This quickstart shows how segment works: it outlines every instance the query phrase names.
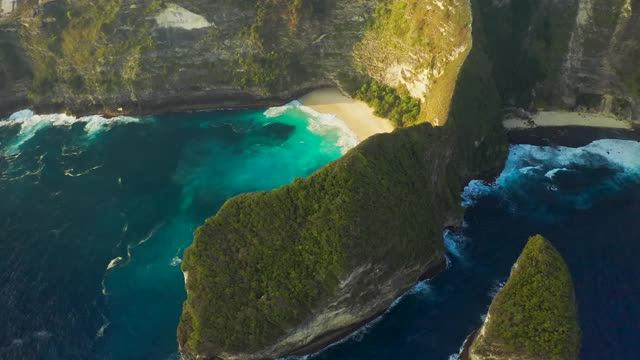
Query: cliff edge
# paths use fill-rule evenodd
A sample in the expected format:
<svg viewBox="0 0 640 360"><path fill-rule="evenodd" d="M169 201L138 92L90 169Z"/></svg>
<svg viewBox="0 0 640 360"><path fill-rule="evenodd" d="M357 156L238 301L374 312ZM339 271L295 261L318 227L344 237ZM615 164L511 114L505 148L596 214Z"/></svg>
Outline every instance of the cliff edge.
<svg viewBox="0 0 640 360"><path fill-rule="evenodd" d="M186 285L188 296L178 330L180 350L186 359L260 359L311 353L349 333L386 310L391 303L427 274L437 273L444 263L443 228L460 222L462 216L459 195L465 183L486 173L495 173L504 161L507 149L501 123L500 100L493 82L483 39L478 36L459 73L446 75L453 81L445 126L434 127L428 123L398 129L392 133L372 136L338 160L305 179L298 179L288 186L269 192L247 194L231 199L195 233L194 244L185 251L182 269L187 275Z"/></svg>
<svg viewBox="0 0 640 360"><path fill-rule="evenodd" d="M469 359L474 360L502 359L543 360L575 360L579 358L580 340L580 332L574 290L570 273L563 259L556 249L543 237L538 235L531 238L513 267L510 278L504 287L496 296L491 305L483 326L479 331L469 350Z"/></svg>

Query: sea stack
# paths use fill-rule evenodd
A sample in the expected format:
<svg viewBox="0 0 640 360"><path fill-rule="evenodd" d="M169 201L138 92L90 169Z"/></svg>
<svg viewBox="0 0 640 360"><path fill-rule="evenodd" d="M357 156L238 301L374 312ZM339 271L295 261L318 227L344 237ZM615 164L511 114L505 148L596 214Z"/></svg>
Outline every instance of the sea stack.
<svg viewBox="0 0 640 360"><path fill-rule="evenodd" d="M577 360L579 355L581 333L577 313L573 283L567 266L558 251L543 237L538 235L531 238L513 267L508 281L504 287L496 296L491 305L484 324L477 334L469 349L468 359L475 360L529 359L534 360Z"/></svg>

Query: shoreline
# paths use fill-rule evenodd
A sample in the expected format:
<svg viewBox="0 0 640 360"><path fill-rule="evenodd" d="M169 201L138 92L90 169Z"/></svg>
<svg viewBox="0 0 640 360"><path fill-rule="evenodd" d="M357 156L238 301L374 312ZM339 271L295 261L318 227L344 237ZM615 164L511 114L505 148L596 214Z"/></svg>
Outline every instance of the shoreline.
<svg viewBox="0 0 640 360"><path fill-rule="evenodd" d="M302 356L320 353L334 345L348 338L362 328L385 314L390 309L388 307L370 317L348 326L328 332L317 337L308 344L297 348L284 355L283 358L291 356ZM413 286L423 281L432 279L436 277L447 269L447 263L446 256L443 255L439 262L429 268L421 275ZM403 295L412 288L408 287L400 296Z"/></svg>
<svg viewBox="0 0 640 360"><path fill-rule="evenodd" d="M559 127L574 126L631 130L632 126L630 122L619 119L612 115L601 114L597 113L578 112L566 111L541 111L531 115L527 114L524 118L511 116L502 121L504 128L509 130L522 129L527 129L539 127Z"/></svg>
<svg viewBox="0 0 640 360"><path fill-rule="evenodd" d="M640 126L630 121L621 120L611 115L591 113L564 111L541 111L534 114L527 113L509 116L503 120L503 127L509 143L513 145L522 144L541 146L562 146L575 148L585 146L598 139L612 139L640 141Z"/></svg>
<svg viewBox="0 0 640 360"><path fill-rule="evenodd" d="M359 143L374 135L381 133L389 133L393 131L394 127L389 120L376 116L371 108L366 103L349 97L343 94L338 88L333 87L313 90L300 98L301 104L319 113L332 115L346 124L348 128L356 134Z"/></svg>
<svg viewBox="0 0 640 360"><path fill-rule="evenodd" d="M463 348L459 355L459 359L457 360L468 360L470 359L470 355L471 347L479 334L479 333L482 328L482 327L475 330L469 335L467 337L463 346Z"/></svg>
<svg viewBox="0 0 640 360"><path fill-rule="evenodd" d="M157 115L180 112L189 112L240 109L258 109L281 106L304 96L316 90L331 88L336 88L332 82L320 82L313 85L302 86L285 94L261 97L245 92L233 89L226 93L193 95L187 98L180 96L162 96L134 102L128 99L121 101L112 100L107 104L84 101L72 105L68 105L60 102L40 103L33 103L23 96L17 96L4 103L0 100L0 119L5 119L19 110L30 109L40 114L62 113L79 117L94 115L100 115L106 118L121 116L140 117L150 115ZM120 107L123 111L117 111Z"/></svg>
<svg viewBox="0 0 640 360"><path fill-rule="evenodd" d="M507 139L509 144L514 145L555 146L560 146L576 148L585 146L597 140L604 139L610 139L640 141L640 132L633 129L607 128L588 126L561 126L543 127L541 126L523 129L505 129Z"/></svg>
<svg viewBox="0 0 640 360"><path fill-rule="evenodd" d="M84 111L77 111L61 110L62 106L53 104L45 106L28 106L26 103L24 108L32 109L36 114L67 114L78 118L93 115L98 115L107 119L122 116L139 117L183 112L187 113L205 111L238 110L245 109L268 109L274 107L284 106L293 101L299 101L301 105L319 114L332 116L345 125L355 136L357 144L376 134L392 132L395 128L388 120L374 115L374 111L365 103L351 98L343 94L337 87L329 85L321 85L294 92L288 97L276 97L260 99L246 94L229 94L227 101L219 97L214 103L203 101L198 97L185 101L181 99L155 104L142 105L138 102L139 108L135 109L128 108L121 111L105 111L101 105L92 104L83 107ZM0 114L0 119L6 119L21 109L12 109L12 112ZM5 112L8 107L0 110Z"/></svg>

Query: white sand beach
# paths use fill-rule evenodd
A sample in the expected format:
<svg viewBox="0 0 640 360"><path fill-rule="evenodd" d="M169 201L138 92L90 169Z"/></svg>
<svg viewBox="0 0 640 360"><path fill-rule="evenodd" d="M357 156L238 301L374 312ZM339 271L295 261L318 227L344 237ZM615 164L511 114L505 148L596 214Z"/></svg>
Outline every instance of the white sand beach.
<svg viewBox="0 0 640 360"><path fill-rule="evenodd" d="M592 113L569 112L557 111L542 111L534 115L531 121L518 118L510 118L503 121L503 126L507 129L512 129L540 127L575 126L597 127L623 129L633 129L630 123L608 115Z"/></svg>
<svg viewBox="0 0 640 360"><path fill-rule="evenodd" d="M338 89L330 88L313 91L300 99L303 105L308 107L320 113L332 114L341 120L358 136L358 140L363 141L374 134L392 132L394 128L390 121L376 116L371 108L366 103L348 97L341 93Z"/></svg>

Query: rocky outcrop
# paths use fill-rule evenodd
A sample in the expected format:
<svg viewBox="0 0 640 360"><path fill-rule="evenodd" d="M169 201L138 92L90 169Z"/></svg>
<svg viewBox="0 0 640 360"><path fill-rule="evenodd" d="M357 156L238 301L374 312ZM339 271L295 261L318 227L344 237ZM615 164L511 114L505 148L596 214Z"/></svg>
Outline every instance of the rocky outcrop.
<svg viewBox="0 0 640 360"><path fill-rule="evenodd" d="M338 84L354 78L361 84L368 79L376 79L396 88L407 87L415 97L423 100L423 108L430 111L419 120L444 121L450 99L452 79L438 79L444 74L457 73L470 47L470 14L460 0L414 0L405 2L380 0L348 1L315 0L311 1L279 0L231 1L179 0L168 2L161 0L110 0L97 3L87 0L72 1L51 1L41 5L22 4L18 15L0 25L0 43L12 52L11 59L0 59L0 75L8 79L0 85L0 116L25 105L48 111L134 113L206 107L264 106L285 101L314 88ZM7 65L10 61L22 64L24 71L17 73ZM432 21L421 21L429 15ZM400 32L405 38L395 39ZM399 8L400 2L409 8ZM388 56L392 47L394 56Z"/></svg>
<svg viewBox="0 0 640 360"><path fill-rule="evenodd" d="M302 2L291 0L228 1L178 0L169 3L162 0L103 1L97 7L87 0L68 2L53 0L39 7L26 2L10 17L0 20L0 43L4 54L0 56L0 115L28 105L51 111L66 109L75 112L113 112L122 106L124 114L186 108L264 105L285 101L316 87L338 84L344 86L345 75L359 74L408 92L424 104L420 120L442 125L446 121L452 81L446 77L457 72L469 49L469 14L461 0L361 1L337 1L321 0ZM604 112L626 119L640 119L640 74L636 60L640 54L640 13L638 0L526 0L518 1L474 0L486 22L481 30L488 41L489 55L494 65L494 75L505 106ZM429 22L419 20L428 14Z"/></svg>
<svg viewBox="0 0 640 360"><path fill-rule="evenodd" d="M511 275L503 289L498 292L491 305L483 326L477 333L466 354L470 360L578 360L580 344L580 327L578 322L574 291L570 273L560 254L546 239L539 235L531 238L512 269Z"/></svg>
<svg viewBox="0 0 640 360"><path fill-rule="evenodd" d="M241 106L279 102L315 87L332 84L337 71L351 69L351 50L367 30L366 21L376 4L376 0L339 2L325 1L306 2L302 9L292 9L294 1L210 1L196 0L168 2L157 0L102 1L96 4L88 0L70 2L52 1L41 7L22 9L23 14L4 26L19 34L10 45L30 71L0 87L0 108L4 113L15 110L15 103L4 100L7 93L26 100L36 107L69 109L76 112L91 111L112 112L121 106L125 112L152 111L166 108L203 106L214 107Z"/></svg>
<svg viewBox="0 0 640 360"><path fill-rule="evenodd" d="M258 359L310 353L343 336L382 312L399 296L412 286L426 273L432 273L442 266L444 251L442 232L444 227L461 221L459 192L468 180L499 168L508 150L501 129L499 100L486 57L482 37L474 40L474 45L459 74L450 77L457 79L446 125L439 127L422 124L369 138L340 159L307 178L294 181L291 185L266 193L247 194L230 200L196 232L194 243L185 253L182 269L189 272L187 284L188 295L178 331L181 352L187 359Z"/></svg>
<svg viewBox="0 0 640 360"><path fill-rule="evenodd" d="M485 31L490 44L492 60L496 63L496 78L506 106L588 111L612 114L622 119L639 120L640 86L637 63L640 47L640 15L636 9L640 3L632 0L507 1L479 0L484 17L495 21L486 21Z"/></svg>

